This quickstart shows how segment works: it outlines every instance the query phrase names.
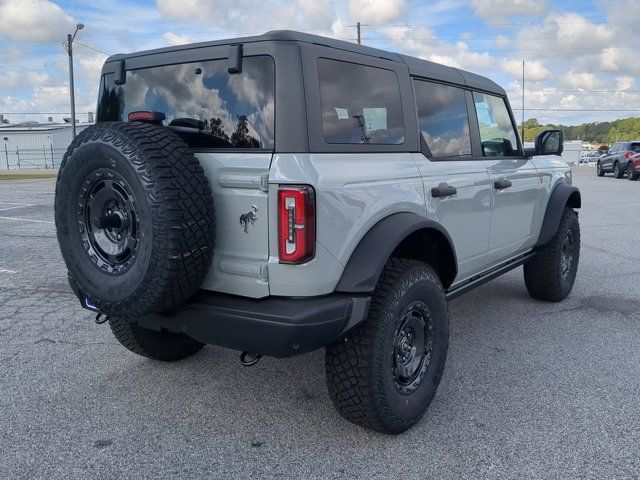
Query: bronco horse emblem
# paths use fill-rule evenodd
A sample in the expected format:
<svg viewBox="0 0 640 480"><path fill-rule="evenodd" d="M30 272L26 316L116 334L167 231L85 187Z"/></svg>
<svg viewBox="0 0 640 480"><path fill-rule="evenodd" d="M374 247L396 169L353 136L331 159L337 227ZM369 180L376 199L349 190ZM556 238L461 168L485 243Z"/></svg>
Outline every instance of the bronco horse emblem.
<svg viewBox="0 0 640 480"><path fill-rule="evenodd" d="M253 204L250 211L240 216L239 221L244 230L245 233L249 233L248 229L250 224L253 225L257 220L257 214L258 208Z"/></svg>

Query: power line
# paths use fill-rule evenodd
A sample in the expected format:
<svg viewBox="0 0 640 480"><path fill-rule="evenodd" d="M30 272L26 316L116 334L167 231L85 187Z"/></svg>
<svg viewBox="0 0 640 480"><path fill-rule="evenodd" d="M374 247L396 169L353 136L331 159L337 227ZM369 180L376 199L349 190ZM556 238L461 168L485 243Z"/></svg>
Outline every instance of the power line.
<svg viewBox="0 0 640 480"><path fill-rule="evenodd" d="M131 39L163 38L167 34L172 34L179 37L190 38L204 38L223 39L230 38L256 36L256 32L242 32L214 33L208 32L196 33L189 31L185 33L181 33L178 31L173 31L160 34L123 35L115 37L96 37L90 36L91 40L98 41L98 40L117 41ZM12 40L11 43L40 44L50 44L57 43L54 41L38 41ZM316 29L300 29L296 31L309 33L318 32L332 32L333 28L318 28Z"/></svg>
<svg viewBox="0 0 640 480"><path fill-rule="evenodd" d="M640 93L640 90L536 90L532 91L528 89L528 93L550 93L548 94L557 93ZM506 92L513 93L520 93L520 90L506 90Z"/></svg>
<svg viewBox="0 0 640 480"><path fill-rule="evenodd" d="M640 112L640 109L597 109L559 108L524 108L525 111L539 111L568 112ZM517 108L513 108L516 110L522 110L522 106Z"/></svg>
<svg viewBox="0 0 640 480"><path fill-rule="evenodd" d="M481 22L474 24L389 24L369 24L361 23L361 26L365 27L384 28L391 27L414 28L432 28L463 27L484 28L487 26L545 26L545 22L530 22L516 23L512 22L502 23L488 23ZM554 25L592 25L596 26L603 25L630 24L640 23L640 20L626 20L611 22L594 22L586 20L587 21L573 22L553 22ZM355 25L347 25L344 27L355 27Z"/></svg>
<svg viewBox="0 0 640 480"><path fill-rule="evenodd" d="M75 43L89 49L101 54L109 56L111 55L107 53L88 45L81 43L76 40Z"/></svg>
<svg viewBox="0 0 640 480"><path fill-rule="evenodd" d="M496 36L481 37L475 36L472 38L461 39L459 35L452 37L392 37L388 36L370 37L360 37L364 40L415 40L419 41L436 40L456 40L473 42L472 41L496 41ZM611 41L620 38L639 38L640 35L615 35L615 37L593 36L582 36L560 37L555 36L549 37L538 36L532 37L523 37L517 36L513 38L516 40L563 40L586 39L594 39Z"/></svg>
<svg viewBox="0 0 640 480"><path fill-rule="evenodd" d="M549 52L549 48L537 49L508 49L490 48L474 50L475 49L461 49L439 50L405 49L403 51L407 52L420 53L478 53L501 52L547 52L547 54L557 51L592 50L628 48L636 48L640 47L637 43L632 45L605 46L591 47L562 47L558 48L554 47Z"/></svg>
<svg viewBox="0 0 640 480"><path fill-rule="evenodd" d="M594 70L586 71L564 72L554 72L534 74L533 73L527 74L527 78L532 76L537 77L556 77L562 75L587 74L606 74L611 73L615 74L620 73L636 73L640 72L640 69L621 69L619 70ZM497 74L491 75L492 74L482 75L488 78L500 78L506 76L513 76L520 77L520 73L516 74L510 73L506 73L501 74Z"/></svg>

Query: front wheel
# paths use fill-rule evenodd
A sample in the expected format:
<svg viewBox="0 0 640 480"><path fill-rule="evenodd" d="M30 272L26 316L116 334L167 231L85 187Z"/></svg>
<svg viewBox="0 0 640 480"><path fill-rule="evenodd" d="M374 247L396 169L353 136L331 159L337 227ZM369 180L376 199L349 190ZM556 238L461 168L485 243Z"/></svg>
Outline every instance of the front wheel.
<svg viewBox="0 0 640 480"><path fill-rule="evenodd" d="M604 176L605 173L600 162L598 162L596 168L597 177L598 176L600 177Z"/></svg>
<svg viewBox="0 0 640 480"><path fill-rule="evenodd" d="M524 277L527 290L532 297L540 300L558 302L566 298L571 291L574 284L578 266L580 249L580 231L577 213L573 209L565 208L558 231L551 241L540 249L534 259L524 265Z"/></svg>
<svg viewBox="0 0 640 480"><path fill-rule="evenodd" d="M449 328L448 308L441 282L433 269L424 263L409 259L391 258L385 267L374 293L368 319L350 331L336 343L327 347L325 361L327 383L330 397L341 416L353 423L382 433L398 434L408 429L420 419L435 396L444 368L448 348Z"/></svg>

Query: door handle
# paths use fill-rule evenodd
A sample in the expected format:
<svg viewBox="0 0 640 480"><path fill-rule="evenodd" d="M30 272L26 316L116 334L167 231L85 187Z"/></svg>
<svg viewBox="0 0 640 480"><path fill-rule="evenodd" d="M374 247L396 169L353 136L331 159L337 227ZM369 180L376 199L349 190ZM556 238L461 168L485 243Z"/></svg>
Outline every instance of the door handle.
<svg viewBox="0 0 640 480"><path fill-rule="evenodd" d="M445 197L457 194L457 188L448 184L443 182L438 185L438 187L433 187L431 190L432 197L436 198L439 197Z"/></svg>
<svg viewBox="0 0 640 480"><path fill-rule="evenodd" d="M512 187L512 183L510 180L504 179L499 179L494 182L494 188L497 190L501 190Z"/></svg>

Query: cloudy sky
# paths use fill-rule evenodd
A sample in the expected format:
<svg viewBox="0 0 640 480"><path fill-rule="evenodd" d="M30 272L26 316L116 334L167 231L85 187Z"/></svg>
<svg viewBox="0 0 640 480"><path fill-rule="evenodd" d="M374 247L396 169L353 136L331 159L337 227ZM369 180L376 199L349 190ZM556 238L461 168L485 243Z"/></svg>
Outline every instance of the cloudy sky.
<svg viewBox="0 0 640 480"><path fill-rule="evenodd" d="M522 105L522 61L525 60L525 118L536 117L542 121L568 124L640 116L640 11L637 0L259 0L24 0L0 0L0 112L13 121L32 120L45 121L48 115L60 120L69 111L67 57L61 44L79 21L86 26L76 37L75 58L77 109L82 118L95 107L100 68L107 54L243 35L259 34L272 29L287 28L353 41L356 36L355 22L362 22L363 43L466 69L492 78L507 90L518 119Z"/></svg>

